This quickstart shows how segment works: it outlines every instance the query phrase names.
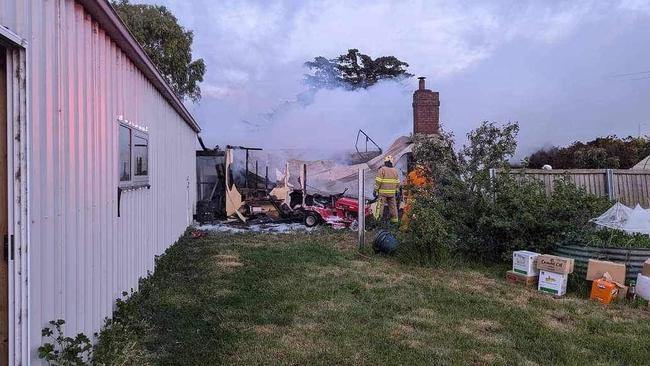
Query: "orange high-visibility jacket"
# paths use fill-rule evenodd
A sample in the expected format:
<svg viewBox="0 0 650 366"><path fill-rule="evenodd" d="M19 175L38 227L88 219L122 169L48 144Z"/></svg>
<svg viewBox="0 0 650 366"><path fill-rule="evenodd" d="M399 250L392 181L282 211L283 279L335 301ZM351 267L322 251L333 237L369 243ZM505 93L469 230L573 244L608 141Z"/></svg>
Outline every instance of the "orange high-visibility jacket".
<svg viewBox="0 0 650 366"><path fill-rule="evenodd" d="M427 184L427 178L423 175L425 174L420 174L421 170L419 169L413 169L408 175L407 180L407 184L412 186L421 187Z"/></svg>

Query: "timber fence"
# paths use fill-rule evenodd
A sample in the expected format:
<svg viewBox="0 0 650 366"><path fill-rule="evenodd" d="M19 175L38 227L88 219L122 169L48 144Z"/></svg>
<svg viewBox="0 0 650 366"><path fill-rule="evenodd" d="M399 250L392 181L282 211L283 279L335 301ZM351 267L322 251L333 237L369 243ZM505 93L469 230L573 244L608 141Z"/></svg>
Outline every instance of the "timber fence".
<svg viewBox="0 0 650 366"><path fill-rule="evenodd" d="M645 208L650 208L650 170L601 169L580 169L558 170L524 169L512 169L507 172L512 175L520 175L540 180L544 185L547 194L551 193L554 188L555 181L565 177L578 186L584 188L587 192L599 196L606 196L612 201L617 201L633 208L637 203ZM506 170L491 169L491 175L504 174Z"/></svg>

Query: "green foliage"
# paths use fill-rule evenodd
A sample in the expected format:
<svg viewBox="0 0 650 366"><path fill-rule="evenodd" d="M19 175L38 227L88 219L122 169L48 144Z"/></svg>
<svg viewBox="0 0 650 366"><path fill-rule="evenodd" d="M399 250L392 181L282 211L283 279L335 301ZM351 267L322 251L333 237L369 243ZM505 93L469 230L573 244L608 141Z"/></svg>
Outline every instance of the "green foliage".
<svg viewBox="0 0 650 366"><path fill-rule="evenodd" d="M630 234L620 230L610 229L602 229L588 228L584 230L572 232L565 237L560 244L573 245L579 245L593 247L603 247L626 248L632 249L637 248L641 248L645 249L650 248L650 236L638 233Z"/></svg>
<svg viewBox="0 0 650 366"><path fill-rule="evenodd" d="M650 140L646 137L640 138L629 136L625 138L619 138L615 136L608 136L594 139L585 143L577 141L566 147L555 147L539 150L528 157L528 168L540 168L547 163L556 169L571 169L575 168L592 169L610 168L615 169L629 169L650 154Z"/></svg>
<svg viewBox="0 0 650 366"><path fill-rule="evenodd" d="M503 174L496 177L493 186L493 201L486 197L475 197L476 201L481 199L480 206L483 210L475 212L469 217L476 220L476 229L470 242L473 246L462 248L464 252L486 260L506 260L512 257L510 252L523 249L546 253L565 238L577 232L584 232L589 226L589 219L605 210L610 203L604 198L597 197L563 179L556 181L554 190L548 197L541 182L531 178L515 177Z"/></svg>
<svg viewBox="0 0 650 366"><path fill-rule="evenodd" d="M507 171L490 178L490 168L506 168L516 148L516 136L519 129L515 122L501 127L489 122L483 122L481 126L467 135L468 143L458 152L453 151L453 136L445 134L438 138L416 136L413 152L416 163L425 167L436 182L433 186L415 192L416 202L426 207L419 208L427 216L416 216L408 228L411 233L404 234L409 247L424 248L432 247L446 257L450 251L476 259L491 261L499 261L510 257L511 251L523 249L547 252L558 243L577 232L584 232L588 226L589 219L603 212L609 205L607 199L594 196L570 183L567 178L556 180L554 191L547 195L541 182L522 175L514 175ZM423 251L425 257L419 259L419 263L429 263L432 256Z"/></svg>
<svg viewBox="0 0 650 366"><path fill-rule="evenodd" d="M316 89L325 88L329 89L334 88L341 87L352 90L360 88L367 88L384 79L407 78L413 76L405 70L409 65L393 56L384 56L374 59L367 55L363 54L357 49L349 49L347 53L333 59L328 59L321 56L316 57L313 61L306 62L305 66L309 68L312 73L304 75L306 83Z"/></svg>
<svg viewBox="0 0 650 366"><path fill-rule="evenodd" d="M469 144L464 146L459 155L459 159L461 167L461 177L469 186L469 190L474 190L484 188L489 185L489 168L503 168L508 167L508 159L514 155L516 148L516 138L520 126L516 123L508 123L501 129L493 123L485 121L476 129L467 134Z"/></svg>
<svg viewBox="0 0 650 366"><path fill-rule="evenodd" d="M435 207L435 203L421 196L418 200L414 201L412 205L411 214L412 218L408 230L400 232L399 237L400 244L398 254L401 260L407 262L413 262L423 265L428 265L441 263L449 260L452 253L454 238L449 225L445 219ZM428 199L434 199L430 195Z"/></svg>
<svg viewBox="0 0 650 366"><path fill-rule="evenodd" d="M200 99L201 95L199 84L203 79L206 69L203 59L192 60L191 48L193 40L193 32L185 30L178 22L175 16L164 6L137 4L131 4L128 0L112 1L112 6L144 49L147 55L166 79L174 92L182 99L189 99L196 102Z"/></svg>
<svg viewBox="0 0 650 366"><path fill-rule="evenodd" d="M129 299L117 299L115 309L112 318L106 318L104 327L98 337L98 341L94 348L93 357L93 363L96 365L130 365L134 366L139 365L145 366L151 364L151 357L142 344L150 328L143 319L139 308L141 295L139 293L132 293ZM122 295L126 297L129 294L125 292ZM142 282L146 282L145 278Z"/></svg>
<svg viewBox="0 0 650 366"><path fill-rule="evenodd" d="M38 348L38 352L39 358L45 360L49 365L58 366L82 366L90 364L92 352L92 345L89 338L81 332L74 338L64 336L63 330L64 320L59 319L50 321L48 327L42 329L42 337L46 337L51 338L52 342L45 343Z"/></svg>

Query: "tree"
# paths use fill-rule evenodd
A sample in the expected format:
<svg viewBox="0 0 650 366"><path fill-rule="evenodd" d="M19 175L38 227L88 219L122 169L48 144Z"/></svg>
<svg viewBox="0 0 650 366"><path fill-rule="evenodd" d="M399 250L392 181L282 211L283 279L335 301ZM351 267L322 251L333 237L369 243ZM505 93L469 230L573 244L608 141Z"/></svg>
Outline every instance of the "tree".
<svg viewBox="0 0 650 366"><path fill-rule="evenodd" d="M481 126L467 134L468 144L464 145L459 157L463 173L463 179L469 183L471 191L484 185L490 179L489 174L489 169L494 168L504 168L508 167L508 160L514 155L517 144L516 138L519 131L519 127L518 123L509 123L501 127L492 122L484 121Z"/></svg>
<svg viewBox="0 0 650 366"><path fill-rule="evenodd" d="M328 59L322 56L318 56L312 61L306 62L304 66L308 67L311 73L305 75L305 82L315 89L326 88L328 89L340 87L351 90L362 88L367 88L384 79L405 78L414 76L405 70L409 65L393 56L384 56L374 59L367 55L363 54L357 49L349 49L347 53L332 59Z"/></svg>
<svg viewBox="0 0 650 366"><path fill-rule="evenodd" d="M629 137L621 138L614 136L598 137L592 141L584 142L577 141L566 147L554 147L546 149L541 149L530 155L527 159L529 168L540 168L547 163L557 169L572 169L576 168L589 169L609 168L616 169L629 169L650 154L650 140L646 138Z"/></svg>
<svg viewBox="0 0 650 366"><path fill-rule="evenodd" d="M193 41L193 32L185 30L178 22L175 16L164 6L137 4L132 4L127 0L122 0L111 3L118 14L144 49L146 53L167 81L178 97L184 100L189 99L195 102L199 100L201 96L199 84L203 79L206 69L203 59L192 60L191 46Z"/></svg>

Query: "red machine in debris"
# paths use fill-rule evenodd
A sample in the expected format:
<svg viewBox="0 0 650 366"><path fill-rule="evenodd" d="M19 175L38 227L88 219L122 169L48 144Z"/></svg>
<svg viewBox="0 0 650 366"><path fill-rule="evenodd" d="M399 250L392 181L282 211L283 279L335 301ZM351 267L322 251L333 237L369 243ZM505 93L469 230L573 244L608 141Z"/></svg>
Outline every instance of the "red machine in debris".
<svg viewBox="0 0 650 366"><path fill-rule="evenodd" d="M336 228L347 227L354 227L357 223L359 211L358 199L343 196L345 192L327 197L320 195L312 195L308 196L305 206L303 206L304 214L304 224L308 227L312 227L323 223L331 225ZM366 217L372 218L372 211L369 205L373 202L367 200L364 211Z"/></svg>

